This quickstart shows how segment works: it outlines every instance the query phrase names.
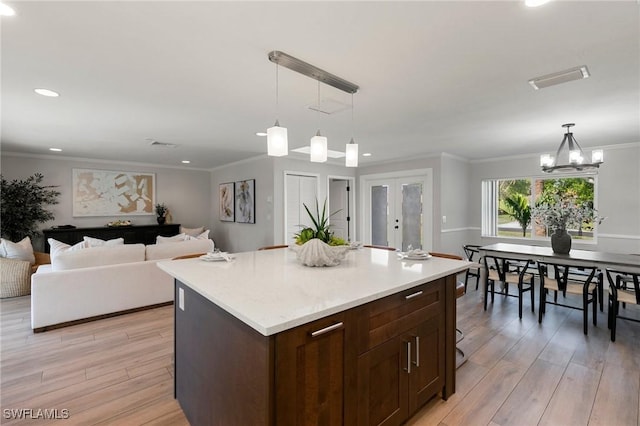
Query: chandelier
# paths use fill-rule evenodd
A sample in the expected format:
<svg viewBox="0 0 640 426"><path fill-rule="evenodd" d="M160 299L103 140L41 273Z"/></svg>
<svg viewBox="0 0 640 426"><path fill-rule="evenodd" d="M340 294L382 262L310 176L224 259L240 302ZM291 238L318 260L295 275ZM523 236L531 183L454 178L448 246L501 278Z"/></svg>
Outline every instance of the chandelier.
<svg viewBox="0 0 640 426"><path fill-rule="evenodd" d="M573 123L568 123L561 126L567 129L563 139L556 153L555 157L549 154L544 154L540 156L540 163L542 171L548 173L557 172L585 171L598 169L603 162L603 150L599 149L591 151L591 163L585 163L584 154L583 150L573 136L570 128L576 125ZM564 164L560 161L566 161Z"/></svg>

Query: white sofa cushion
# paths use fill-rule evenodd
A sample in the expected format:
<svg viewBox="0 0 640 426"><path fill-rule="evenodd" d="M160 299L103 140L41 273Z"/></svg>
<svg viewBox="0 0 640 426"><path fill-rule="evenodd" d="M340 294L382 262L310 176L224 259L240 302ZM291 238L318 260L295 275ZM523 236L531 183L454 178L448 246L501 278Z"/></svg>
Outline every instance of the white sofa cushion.
<svg viewBox="0 0 640 426"><path fill-rule="evenodd" d="M158 244L146 246L146 260L168 259L183 255L209 252L214 249L214 244L212 240L208 239L194 239L194 240L171 243L172 244Z"/></svg>
<svg viewBox="0 0 640 426"><path fill-rule="evenodd" d="M108 247L120 245L124 244L124 238L119 238L108 240L104 240L92 237L84 236L83 239L87 248L101 247L105 246Z"/></svg>
<svg viewBox="0 0 640 426"><path fill-rule="evenodd" d="M186 241L200 239L209 239L209 230L207 230L195 236L193 235L189 235L187 234L185 239Z"/></svg>
<svg viewBox="0 0 640 426"><path fill-rule="evenodd" d="M179 232L182 233L186 234L186 235L195 237L201 234L205 231L204 226L196 228L188 228L181 226Z"/></svg>
<svg viewBox="0 0 640 426"><path fill-rule="evenodd" d="M50 248L50 257L52 262L59 254L69 251L74 251L81 250L87 247L84 241L79 242L72 246L70 245L54 239L49 237L48 241Z"/></svg>
<svg viewBox="0 0 640 426"><path fill-rule="evenodd" d="M157 236L156 239L156 244L160 244L178 242L182 242L186 240L187 239L187 235L183 233L173 236L167 237L161 236Z"/></svg>
<svg viewBox="0 0 640 426"><path fill-rule="evenodd" d="M96 247L87 249L72 251L65 251L52 258L52 270L57 271L86 268L98 266L110 265L145 261L145 244L127 244L112 247Z"/></svg>
<svg viewBox="0 0 640 426"><path fill-rule="evenodd" d="M1 239L0 244L0 257L6 257L4 258L28 261L31 265L35 264L35 258L30 238L28 236L16 243L5 239Z"/></svg>

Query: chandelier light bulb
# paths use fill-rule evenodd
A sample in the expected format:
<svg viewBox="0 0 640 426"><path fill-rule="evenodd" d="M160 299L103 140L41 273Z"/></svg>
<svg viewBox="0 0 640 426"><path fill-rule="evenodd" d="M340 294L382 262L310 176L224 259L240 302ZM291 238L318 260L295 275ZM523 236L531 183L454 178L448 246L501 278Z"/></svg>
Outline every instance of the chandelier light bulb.
<svg viewBox="0 0 640 426"><path fill-rule="evenodd" d="M603 163L604 157L603 150L599 149L597 150L593 150L592 153L592 163Z"/></svg>
<svg viewBox="0 0 640 426"><path fill-rule="evenodd" d="M554 159L553 156L552 156L548 154L544 154L540 156L540 166L549 166L547 167L553 166Z"/></svg>
<svg viewBox="0 0 640 426"><path fill-rule="evenodd" d="M580 151L578 150L571 150L569 156L569 162L572 164L581 164L583 160L583 158Z"/></svg>

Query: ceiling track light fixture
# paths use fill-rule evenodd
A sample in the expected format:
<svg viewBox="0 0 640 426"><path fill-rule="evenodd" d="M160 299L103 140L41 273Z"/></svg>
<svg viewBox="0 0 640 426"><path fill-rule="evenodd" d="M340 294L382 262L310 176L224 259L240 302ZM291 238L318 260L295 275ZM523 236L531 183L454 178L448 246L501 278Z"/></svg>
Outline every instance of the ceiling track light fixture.
<svg viewBox="0 0 640 426"><path fill-rule="evenodd" d="M268 56L270 61L290 69L304 75L351 94L358 92L359 86L301 60L280 51L271 51Z"/></svg>
<svg viewBox="0 0 640 426"><path fill-rule="evenodd" d="M287 128L281 127L278 120L279 110L278 64L276 62L276 120L274 126L267 129L267 144L268 156L274 156L279 157L288 155L288 133Z"/></svg>
<svg viewBox="0 0 640 426"><path fill-rule="evenodd" d="M592 156L591 163L584 163L584 154L582 149L573 136L570 128L576 125L573 122L561 125L567 129L563 139L556 153L555 157L549 154L544 154L540 156L540 164L543 172L549 173L554 172L562 172L583 171L596 170L604 161L603 150L599 149L592 151ZM568 152L567 162L563 164L559 162L561 156L565 147Z"/></svg>
<svg viewBox="0 0 640 426"><path fill-rule="evenodd" d="M353 136L353 94L359 92L359 86L317 67L280 51L273 51L268 54L269 60L276 64L276 110L278 102L278 87L277 67L280 65L290 69L318 81L318 111L320 111L320 83L324 83L331 86L348 93L352 95L352 133L351 142L346 145L346 161L345 165L348 167L357 167L358 153L358 146L355 142ZM273 156L282 156L287 155L288 151L286 138L287 129L280 127L277 119L274 127L268 129L267 133L268 143L268 155ZM328 153L327 138L321 135L318 125L318 132L310 139L310 161L315 162L326 162ZM275 147L284 145L284 149Z"/></svg>

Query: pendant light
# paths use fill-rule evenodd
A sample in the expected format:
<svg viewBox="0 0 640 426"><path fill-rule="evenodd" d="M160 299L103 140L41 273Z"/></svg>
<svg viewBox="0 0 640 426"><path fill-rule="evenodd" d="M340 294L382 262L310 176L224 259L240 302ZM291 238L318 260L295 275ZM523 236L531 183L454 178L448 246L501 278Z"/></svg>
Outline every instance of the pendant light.
<svg viewBox="0 0 640 426"><path fill-rule="evenodd" d="M556 153L555 157L549 154L543 154L540 158L540 165L543 172L551 173L552 172L562 172L585 171L598 169L600 165L604 162L603 153L602 149L593 150L592 153L591 163L585 163L583 150L575 139L570 129L576 124L568 123L561 126L567 129L563 139ZM563 150L566 146L567 155L563 155L567 163L561 163L561 157L564 152Z"/></svg>
<svg viewBox="0 0 640 426"><path fill-rule="evenodd" d="M275 157L286 156L288 153L288 139L287 128L281 127L277 117L274 126L267 129L267 134L268 156L277 156ZM276 117L278 116L279 112L278 83L278 65L276 62Z"/></svg>
<svg viewBox="0 0 640 426"><path fill-rule="evenodd" d="M353 92L351 95L352 112L351 123L351 132L352 134L350 142L346 144L346 148L345 167L358 167L358 144L355 143L353 135L354 121L354 111Z"/></svg>
<svg viewBox="0 0 640 426"><path fill-rule="evenodd" d="M310 162L318 162L322 163L327 161L327 137L321 136L319 127L316 135L311 138L310 143ZM320 81L318 81L318 108L320 105Z"/></svg>

